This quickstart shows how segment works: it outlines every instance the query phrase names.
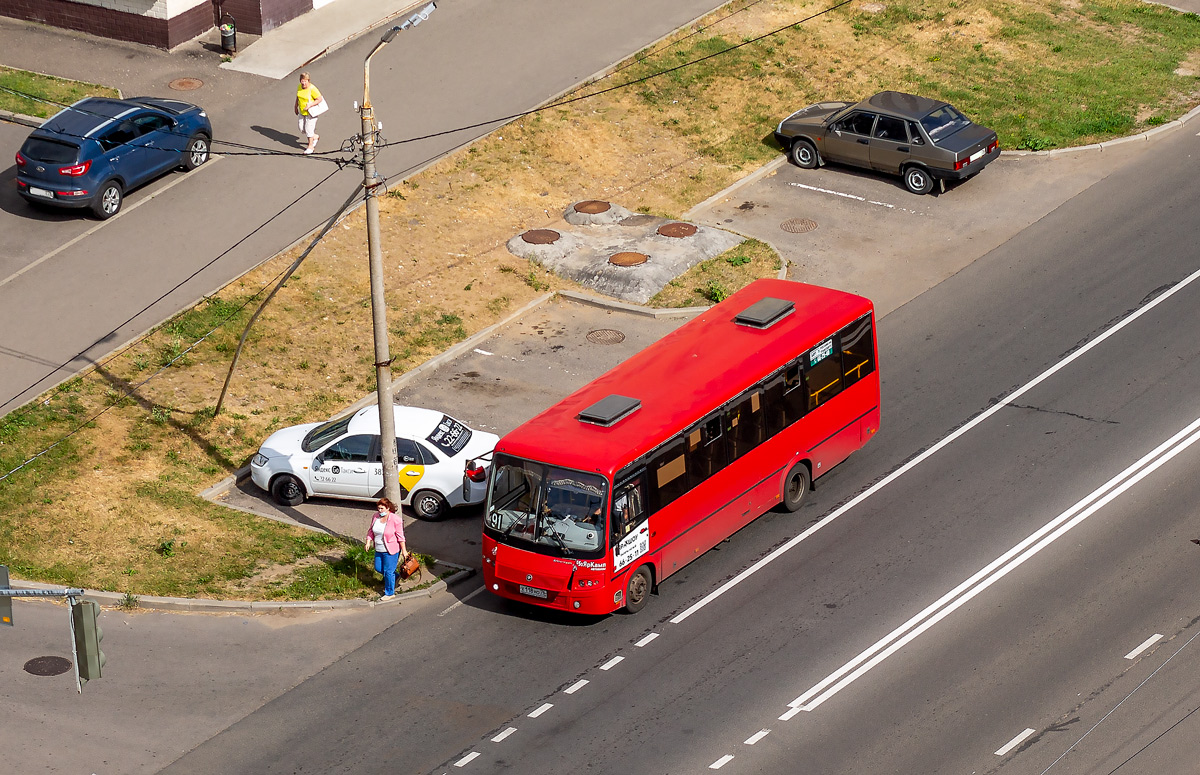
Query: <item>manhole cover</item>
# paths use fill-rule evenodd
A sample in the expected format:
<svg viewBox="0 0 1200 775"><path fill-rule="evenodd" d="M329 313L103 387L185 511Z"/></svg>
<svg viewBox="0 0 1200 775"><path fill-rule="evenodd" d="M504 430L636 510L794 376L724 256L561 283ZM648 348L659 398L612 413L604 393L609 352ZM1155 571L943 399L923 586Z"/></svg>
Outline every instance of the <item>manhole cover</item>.
<svg viewBox="0 0 1200 775"><path fill-rule="evenodd" d="M71 669L71 661L65 658L57 656L44 656L29 660L24 665L24 671L36 676L53 676L62 674Z"/></svg>
<svg viewBox="0 0 1200 775"><path fill-rule="evenodd" d="M612 255L609 259L609 263L617 266L630 267L644 264L648 260L649 256L645 254L634 252L620 252Z"/></svg>
<svg viewBox="0 0 1200 775"><path fill-rule="evenodd" d="M598 214L606 212L611 208L611 204L607 202L599 200L588 200L577 203L574 208L577 212L587 214Z"/></svg>
<svg viewBox="0 0 1200 775"><path fill-rule="evenodd" d="M818 224L813 220L805 218L793 218L783 222L780 227L783 231L796 234L809 232L815 230Z"/></svg>
<svg viewBox="0 0 1200 775"><path fill-rule="evenodd" d="M585 337L590 343L605 345L622 343L625 338L624 334L618 330L612 329L597 329L589 332Z"/></svg>
<svg viewBox="0 0 1200 775"><path fill-rule="evenodd" d="M697 233L697 227L691 223L677 222L673 222L665 224L658 228L657 233L663 236L675 238L679 238L692 236Z"/></svg>
<svg viewBox="0 0 1200 775"><path fill-rule="evenodd" d="M558 240L561 235L556 231L549 229L534 229L524 232L521 236L525 243L538 245L551 244Z"/></svg>
<svg viewBox="0 0 1200 775"><path fill-rule="evenodd" d="M168 87L174 90L185 91L198 89L203 86L203 81L196 78L184 77L175 79L169 82Z"/></svg>

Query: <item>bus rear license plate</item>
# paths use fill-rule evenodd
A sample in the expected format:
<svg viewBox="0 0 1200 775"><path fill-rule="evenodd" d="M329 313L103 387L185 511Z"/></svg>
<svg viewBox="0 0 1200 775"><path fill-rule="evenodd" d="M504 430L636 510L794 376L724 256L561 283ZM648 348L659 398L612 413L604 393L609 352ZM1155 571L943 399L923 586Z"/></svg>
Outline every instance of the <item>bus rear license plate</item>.
<svg viewBox="0 0 1200 775"><path fill-rule="evenodd" d="M548 591L541 589L523 585L519 585L519 592L522 594L542 599L548 599Z"/></svg>

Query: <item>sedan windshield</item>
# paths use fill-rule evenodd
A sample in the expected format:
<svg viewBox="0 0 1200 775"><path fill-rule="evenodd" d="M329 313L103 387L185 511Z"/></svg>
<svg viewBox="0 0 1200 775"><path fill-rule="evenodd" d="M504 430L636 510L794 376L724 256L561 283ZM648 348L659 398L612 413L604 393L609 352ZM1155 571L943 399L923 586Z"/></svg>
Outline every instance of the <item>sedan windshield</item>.
<svg viewBox="0 0 1200 775"><path fill-rule="evenodd" d="M935 143L956 132L972 122L950 105L944 105L922 118L921 123L931 140Z"/></svg>
<svg viewBox="0 0 1200 775"><path fill-rule="evenodd" d="M605 518L607 483L601 476L498 455L495 464L485 526L492 537L504 543L556 556L598 558L604 554Z"/></svg>
<svg viewBox="0 0 1200 775"><path fill-rule="evenodd" d="M302 450L306 452L312 452L320 448L329 442L345 434L354 415L349 415L343 418L329 421L311 430L304 438L301 445Z"/></svg>

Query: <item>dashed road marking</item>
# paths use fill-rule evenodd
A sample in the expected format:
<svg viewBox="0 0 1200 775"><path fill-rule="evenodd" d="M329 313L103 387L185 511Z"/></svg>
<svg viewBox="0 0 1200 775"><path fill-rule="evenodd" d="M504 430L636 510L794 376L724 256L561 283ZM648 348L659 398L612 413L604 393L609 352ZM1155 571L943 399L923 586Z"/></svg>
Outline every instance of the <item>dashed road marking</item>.
<svg viewBox="0 0 1200 775"><path fill-rule="evenodd" d="M479 756L479 752L472 752L455 763L454 767L460 767L460 768L465 766Z"/></svg>
<svg viewBox="0 0 1200 775"><path fill-rule="evenodd" d="M762 729L743 742L746 745L753 745L770 733L771 729Z"/></svg>
<svg viewBox="0 0 1200 775"><path fill-rule="evenodd" d="M1003 756L1016 747L1036 731L1031 728L1027 728L1011 740L1003 747L994 752L998 756Z"/></svg>
<svg viewBox="0 0 1200 775"><path fill-rule="evenodd" d="M600 670L605 671L609 670L615 666L619 663L624 660L624 656L616 656L600 667Z"/></svg>
<svg viewBox="0 0 1200 775"><path fill-rule="evenodd" d="M527 715L530 718L536 718L538 717L553 707L553 704L549 703L545 703L537 709Z"/></svg>
<svg viewBox="0 0 1200 775"><path fill-rule="evenodd" d="M1154 634L1132 651L1125 655L1125 659L1133 660L1139 655L1163 637L1162 634Z"/></svg>
<svg viewBox="0 0 1200 775"><path fill-rule="evenodd" d="M643 647L658 637L659 637L659 633L650 633L642 639L635 644L636 647Z"/></svg>
<svg viewBox="0 0 1200 775"><path fill-rule="evenodd" d="M564 694L573 694L590 682L586 679L581 679L574 684L568 688L564 690Z"/></svg>
<svg viewBox="0 0 1200 775"><path fill-rule="evenodd" d="M710 769L716 770L721 768L735 757L735 756L726 754L708 766Z"/></svg>
<svg viewBox="0 0 1200 775"><path fill-rule="evenodd" d="M870 200L865 197L838 191L800 183L793 182L789 182L788 185L817 192L854 200L893 210L921 215L925 213L907 208L897 206L893 204L877 200Z"/></svg>
<svg viewBox="0 0 1200 775"><path fill-rule="evenodd" d="M518 730L513 727L509 727L494 737L493 736L492 741L497 743L502 741L512 734Z"/></svg>

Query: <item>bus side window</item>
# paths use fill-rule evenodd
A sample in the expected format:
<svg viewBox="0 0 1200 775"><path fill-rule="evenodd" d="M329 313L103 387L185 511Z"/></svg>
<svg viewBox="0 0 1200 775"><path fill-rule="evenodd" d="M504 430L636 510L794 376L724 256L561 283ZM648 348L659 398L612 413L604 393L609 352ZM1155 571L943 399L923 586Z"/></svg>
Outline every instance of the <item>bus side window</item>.
<svg viewBox="0 0 1200 775"><path fill-rule="evenodd" d="M771 376L762 386L762 395L765 430L765 437L769 439L779 433L788 424L785 417L784 390L784 375L782 371Z"/></svg>
<svg viewBox="0 0 1200 775"><path fill-rule="evenodd" d="M612 528L614 540L614 545L627 535L646 518L642 503L642 476L621 488L614 497L613 506Z"/></svg>
<svg viewBox="0 0 1200 775"><path fill-rule="evenodd" d="M799 420L807 412L807 391L804 387L804 382L800 362L798 361L785 367L783 371L784 387L784 423L785 427Z"/></svg>
<svg viewBox="0 0 1200 775"><path fill-rule="evenodd" d="M719 414L703 421L685 434L687 454L686 463L690 487L696 486L722 469L725 464L725 452L722 440L722 419Z"/></svg>
<svg viewBox="0 0 1200 775"><path fill-rule="evenodd" d="M807 383L808 393L808 407L810 411L825 403L842 389L842 370L840 357L834 357L836 347L832 337L810 350L805 361L804 377Z"/></svg>
<svg viewBox="0 0 1200 775"><path fill-rule="evenodd" d="M648 463L649 477L647 513L654 514L687 492L689 488L685 452L685 439L676 438L658 450Z"/></svg>
<svg viewBox="0 0 1200 775"><path fill-rule="evenodd" d="M875 370L871 315L868 315L843 329L840 333L842 363L843 367L844 385L848 387L871 373Z"/></svg>
<svg viewBox="0 0 1200 775"><path fill-rule="evenodd" d="M726 410L726 426L730 461L739 458L764 441L764 421L762 407L761 394L758 388L752 388L749 392L737 398Z"/></svg>

